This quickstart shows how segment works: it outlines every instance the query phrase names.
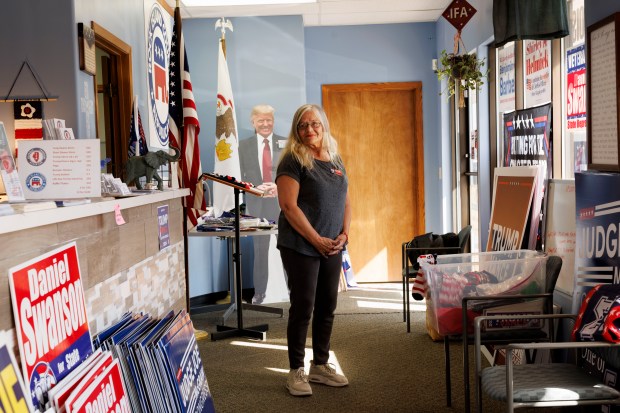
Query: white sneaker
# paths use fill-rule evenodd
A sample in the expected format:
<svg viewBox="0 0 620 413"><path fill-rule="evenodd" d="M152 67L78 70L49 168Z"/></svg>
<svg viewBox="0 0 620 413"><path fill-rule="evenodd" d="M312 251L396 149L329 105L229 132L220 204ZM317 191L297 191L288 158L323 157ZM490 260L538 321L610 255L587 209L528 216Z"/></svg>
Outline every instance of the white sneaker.
<svg viewBox="0 0 620 413"><path fill-rule="evenodd" d="M254 304L258 305L262 304L266 296L266 294L262 294L258 293L254 295L252 299L252 304Z"/></svg>
<svg viewBox="0 0 620 413"><path fill-rule="evenodd" d="M312 390L310 385L308 382L308 377L304 371L304 367L301 367L297 369L290 369L288 376L286 386L290 394L294 396L308 396L312 395Z"/></svg>
<svg viewBox="0 0 620 413"><path fill-rule="evenodd" d="M311 362L308 378L310 382L315 382L335 387L342 387L348 385L348 379L343 375L337 373L333 365L328 363L321 365L315 365L314 362Z"/></svg>

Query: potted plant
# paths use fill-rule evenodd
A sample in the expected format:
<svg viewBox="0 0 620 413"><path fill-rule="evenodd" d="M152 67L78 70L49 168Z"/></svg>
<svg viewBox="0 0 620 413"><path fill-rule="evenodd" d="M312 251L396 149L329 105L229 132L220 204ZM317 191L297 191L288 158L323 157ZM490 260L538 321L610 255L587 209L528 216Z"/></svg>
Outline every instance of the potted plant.
<svg viewBox="0 0 620 413"><path fill-rule="evenodd" d="M449 98L456 93L457 84L459 89L459 107L464 107L464 92L470 89L477 89L483 84L488 72L482 70L485 63L484 59L479 59L473 54L462 54L448 53L442 49L439 67L437 69L437 76L439 81L446 79L448 83L447 90Z"/></svg>

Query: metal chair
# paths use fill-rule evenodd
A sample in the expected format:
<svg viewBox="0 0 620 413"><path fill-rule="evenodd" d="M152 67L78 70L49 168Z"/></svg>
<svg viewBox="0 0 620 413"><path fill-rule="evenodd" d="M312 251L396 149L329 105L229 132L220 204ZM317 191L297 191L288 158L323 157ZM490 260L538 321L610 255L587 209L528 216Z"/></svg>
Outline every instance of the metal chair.
<svg viewBox="0 0 620 413"><path fill-rule="evenodd" d="M492 399L506 401L506 412L513 412L515 408L526 407L553 407L564 406L620 404L620 392L604 383L602 379L592 376L578 366L576 362L580 357L573 355L570 362L557 362L513 365L513 352L518 349L527 352L539 350L568 350L573 351L584 348L595 349L618 349L620 344L605 342L595 342L511 343L506 346L506 365L496 365L482 369L481 354L483 333L480 327L489 320L530 319L550 320L565 318L575 319L577 315L569 314L546 315L482 316L476 318L474 324L474 332L476 380L475 390L477 411L482 413L482 393L489 395Z"/></svg>
<svg viewBox="0 0 620 413"><path fill-rule="evenodd" d="M446 395L447 406L451 407L451 377L450 354L450 339L455 338L462 340L463 352L463 372L465 404L465 412L470 413L469 353L468 346L474 343L474 335L467 332L468 318L468 307L471 307L470 302L485 303L492 306L501 304L522 302L534 299L542 299L544 314L553 314L553 293L562 265L562 257L554 256L549 256L546 263L545 282L545 292L538 294L482 296L463 297L462 302L462 317L463 333L459 336L444 336ZM543 329L504 330L481 333L481 343L485 345L506 345L512 343L541 342L548 342L553 341L553 323L549 321ZM528 358L530 353L526 354Z"/></svg>

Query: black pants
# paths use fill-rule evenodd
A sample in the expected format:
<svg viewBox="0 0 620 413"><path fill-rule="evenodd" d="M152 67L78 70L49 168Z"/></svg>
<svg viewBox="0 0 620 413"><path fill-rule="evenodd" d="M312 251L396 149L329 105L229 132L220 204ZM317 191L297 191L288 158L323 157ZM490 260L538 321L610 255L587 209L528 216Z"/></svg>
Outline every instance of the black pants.
<svg viewBox="0 0 620 413"><path fill-rule="evenodd" d="M335 310L337 305L338 288L342 262L341 253L326 258L322 257L313 257L301 254L291 249L281 248L280 253L284 268L288 276L288 284L290 292L290 304L287 332L288 351L290 368L297 369L304 366L306 338L310 321L312 317L312 337L313 359L315 364L326 364L329 358L330 342Z"/></svg>

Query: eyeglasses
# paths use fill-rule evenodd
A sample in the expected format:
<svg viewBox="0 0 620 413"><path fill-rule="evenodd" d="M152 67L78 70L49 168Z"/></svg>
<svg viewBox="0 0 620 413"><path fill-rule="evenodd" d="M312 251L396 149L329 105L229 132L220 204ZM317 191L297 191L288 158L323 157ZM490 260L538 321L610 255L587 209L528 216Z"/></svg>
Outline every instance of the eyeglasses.
<svg viewBox="0 0 620 413"><path fill-rule="evenodd" d="M312 121L314 122L309 122L299 123L297 126L297 130L300 131L306 130L308 126L311 126L313 130L314 129L316 130L322 127L322 123L317 121Z"/></svg>

